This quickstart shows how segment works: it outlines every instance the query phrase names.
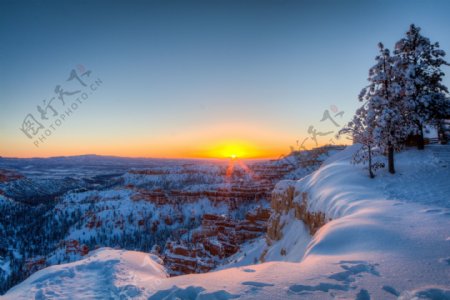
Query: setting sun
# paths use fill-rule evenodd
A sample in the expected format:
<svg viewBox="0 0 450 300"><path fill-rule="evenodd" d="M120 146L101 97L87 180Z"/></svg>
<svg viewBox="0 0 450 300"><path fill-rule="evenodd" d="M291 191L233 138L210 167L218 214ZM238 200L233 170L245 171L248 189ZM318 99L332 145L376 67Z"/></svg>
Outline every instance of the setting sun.
<svg viewBox="0 0 450 300"><path fill-rule="evenodd" d="M230 144L219 147L219 150L224 157L229 158L235 158L238 156L243 157L248 156L252 154L252 152L247 145L237 143L235 144Z"/></svg>
<svg viewBox="0 0 450 300"><path fill-rule="evenodd" d="M219 158L229 158L233 159L240 158L251 158L260 157L263 153L261 149L255 145L248 142L240 141L228 141L219 143L212 147L211 148L207 156Z"/></svg>

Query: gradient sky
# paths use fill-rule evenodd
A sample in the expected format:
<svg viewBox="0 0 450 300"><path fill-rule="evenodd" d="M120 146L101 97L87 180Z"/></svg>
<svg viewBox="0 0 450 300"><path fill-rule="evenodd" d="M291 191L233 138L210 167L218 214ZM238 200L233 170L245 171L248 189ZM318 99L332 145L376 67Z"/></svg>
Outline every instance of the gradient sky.
<svg viewBox="0 0 450 300"><path fill-rule="evenodd" d="M423 28L423 34L440 43L442 48L450 53L450 1L143 1L35 1L0 0L0 156L41 157L63 155L94 154L149 157L221 157L233 154L245 157L274 157L289 152L289 147L309 136L307 130L310 125L323 132L337 130L331 122L320 122L324 111L333 105L345 114L336 120L341 125L349 119L358 106L357 95L366 82L369 67L373 64L379 40L391 48L413 22ZM74 81L67 82L70 71L80 65L92 71L90 80L98 78L103 82L91 96L38 147L19 130L26 115L30 113L40 120L36 107L55 95L55 85L74 87ZM58 99L52 103L59 114L64 108ZM333 135L329 135L318 141L325 144ZM75 98L66 97L67 106ZM450 85L448 76L444 83Z"/></svg>

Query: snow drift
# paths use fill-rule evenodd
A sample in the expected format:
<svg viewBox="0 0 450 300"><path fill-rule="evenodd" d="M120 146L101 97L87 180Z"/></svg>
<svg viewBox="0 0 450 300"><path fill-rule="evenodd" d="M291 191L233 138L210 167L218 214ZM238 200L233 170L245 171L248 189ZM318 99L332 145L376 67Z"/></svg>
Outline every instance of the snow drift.
<svg viewBox="0 0 450 300"><path fill-rule="evenodd" d="M153 255L133 251L115 250L108 248L102 248L90 253L87 258L71 263L52 266L37 272L22 283L8 291L5 298L10 299L66 299L70 298L99 299L114 297L125 298L142 297L144 292L144 285L148 291L152 286L157 286L160 281L168 276L159 259Z"/></svg>

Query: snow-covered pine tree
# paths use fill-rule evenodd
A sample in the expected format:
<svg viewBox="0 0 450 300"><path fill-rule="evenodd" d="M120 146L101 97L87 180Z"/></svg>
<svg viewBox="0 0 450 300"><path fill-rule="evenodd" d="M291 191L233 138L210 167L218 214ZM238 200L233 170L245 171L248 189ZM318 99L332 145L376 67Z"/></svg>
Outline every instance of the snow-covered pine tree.
<svg viewBox="0 0 450 300"><path fill-rule="evenodd" d="M405 118L403 103L401 100L401 87L397 81L399 74L398 62L396 58L390 55L390 51L384 47L382 43L379 43L379 53L376 57L376 63L369 71L369 85L360 92L359 101L366 101L366 107L367 111L365 119L366 125L372 132L373 141L382 151L388 155L388 160L389 172L395 174L394 157L394 151L399 150L403 145L403 143L410 129Z"/></svg>
<svg viewBox="0 0 450 300"><path fill-rule="evenodd" d="M439 48L439 43L431 43L429 39L421 35L420 28L412 24L406 34L406 36L398 41L395 46L395 54L398 60L401 73L398 81L404 91L402 97L405 105L408 120L412 122L411 133L417 135L417 143L418 149L424 149L424 137L423 133L424 125L427 124L438 126L441 119L449 115L450 107L450 103L449 98L445 96L448 91L447 87L442 83L443 76L445 75L441 69L441 65L450 65L444 60L445 52Z"/></svg>
<svg viewBox="0 0 450 300"><path fill-rule="evenodd" d="M356 111L356 112L352 120L345 126L339 132L339 136L344 135L351 135L354 143L359 143L362 147L355 152L352 158L352 163L358 164L361 163L365 164L367 161L368 165L369 177L374 179L375 175L374 172L378 169L385 166L384 164L377 162L374 163L373 160L375 156L380 154L378 149L375 144L373 133L373 127L366 126L368 121L367 116L367 102Z"/></svg>

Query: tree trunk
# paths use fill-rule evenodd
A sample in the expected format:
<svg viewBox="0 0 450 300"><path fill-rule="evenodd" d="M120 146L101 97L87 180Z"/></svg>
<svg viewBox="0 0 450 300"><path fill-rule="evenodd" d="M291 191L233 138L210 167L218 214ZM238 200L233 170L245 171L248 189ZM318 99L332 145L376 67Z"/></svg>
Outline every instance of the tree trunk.
<svg viewBox="0 0 450 300"><path fill-rule="evenodd" d="M419 126L419 132L417 138L417 149L420 150L424 150L424 142L423 127L421 123Z"/></svg>
<svg viewBox="0 0 450 300"><path fill-rule="evenodd" d="M375 177L373 172L372 169L372 161L371 150L371 146L368 146L368 158L369 170L369 174L370 178L374 178Z"/></svg>
<svg viewBox="0 0 450 300"><path fill-rule="evenodd" d="M388 146L388 163L389 171L391 174L395 174L394 159L394 148L390 143Z"/></svg>
<svg viewBox="0 0 450 300"><path fill-rule="evenodd" d="M437 127L438 133L438 135L439 143L444 145L448 142L444 126L445 126L444 120L440 120Z"/></svg>

